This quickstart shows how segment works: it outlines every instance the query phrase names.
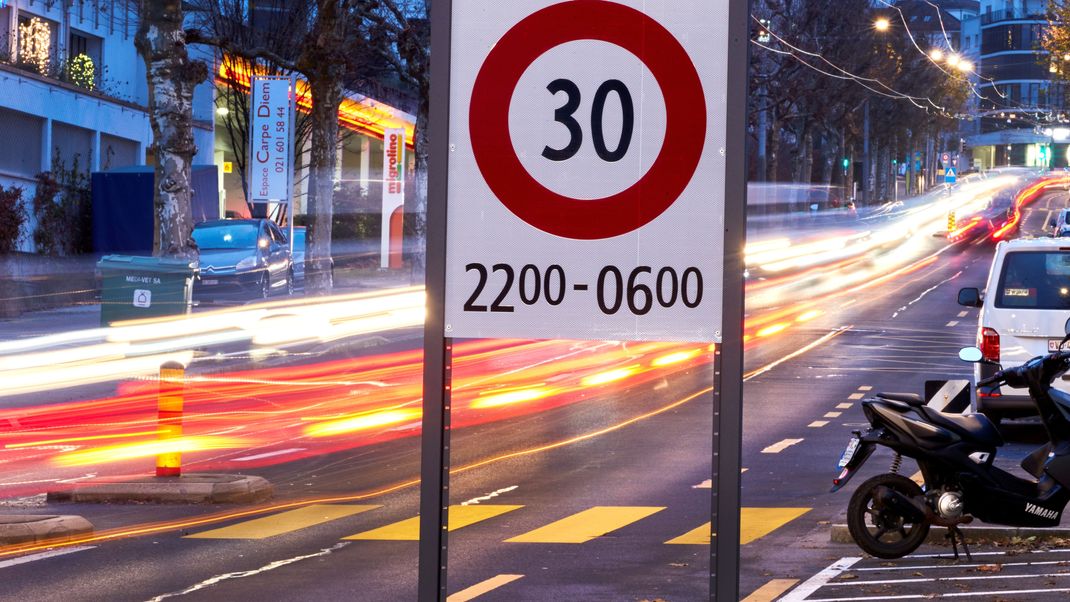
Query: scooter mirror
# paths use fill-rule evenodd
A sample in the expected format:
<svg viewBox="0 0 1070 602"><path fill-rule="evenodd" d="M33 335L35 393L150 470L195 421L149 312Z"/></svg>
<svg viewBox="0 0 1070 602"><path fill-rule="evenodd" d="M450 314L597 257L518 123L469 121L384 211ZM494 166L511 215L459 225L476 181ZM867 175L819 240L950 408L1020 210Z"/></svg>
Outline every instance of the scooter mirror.
<svg viewBox="0 0 1070 602"><path fill-rule="evenodd" d="M964 361L973 363L981 361L983 359L983 355L980 349L976 347L968 347L960 349L959 358Z"/></svg>

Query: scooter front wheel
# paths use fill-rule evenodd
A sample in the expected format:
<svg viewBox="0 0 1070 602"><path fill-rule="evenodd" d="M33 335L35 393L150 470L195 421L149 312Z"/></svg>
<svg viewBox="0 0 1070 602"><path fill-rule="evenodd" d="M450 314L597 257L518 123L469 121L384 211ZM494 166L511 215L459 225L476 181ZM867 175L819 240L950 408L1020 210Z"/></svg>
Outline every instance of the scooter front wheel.
<svg viewBox="0 0 1070 602"><path fill-rule="evenodd" d="M878 558L893 559L907 555L919 547L929 533L930 525L926 519L917 517L917 513L908 512L896 504L887 502L887 490L908 498L922 497L923 493L917 484L902 475L887 473L870 478L857 488L850 499L847 515L848 529L853 539L862 550Z"/></svg>

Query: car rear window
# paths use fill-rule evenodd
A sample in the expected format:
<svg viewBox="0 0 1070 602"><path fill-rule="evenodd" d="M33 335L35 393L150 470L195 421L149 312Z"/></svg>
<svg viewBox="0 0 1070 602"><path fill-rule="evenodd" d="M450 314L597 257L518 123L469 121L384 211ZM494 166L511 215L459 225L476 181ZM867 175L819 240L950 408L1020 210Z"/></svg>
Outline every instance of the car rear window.
<svg viewBox="0 0 1070 602"><path fill-rule="evenodd" d="M995 301L995 307L1046 309L1070 309L1070 252L1058 250L1051 251L1024 251L1008 253L1005 257Z"/></svg>
<svg viewBox="0 0 1070 602"><path fill-rule="evenodd" d="M192 235L199 248L204 250L235 249L251 249L257 247L258 228L255 224L241 223L239 224L222 224L210 226L204 226L195 228Z"/></svg>

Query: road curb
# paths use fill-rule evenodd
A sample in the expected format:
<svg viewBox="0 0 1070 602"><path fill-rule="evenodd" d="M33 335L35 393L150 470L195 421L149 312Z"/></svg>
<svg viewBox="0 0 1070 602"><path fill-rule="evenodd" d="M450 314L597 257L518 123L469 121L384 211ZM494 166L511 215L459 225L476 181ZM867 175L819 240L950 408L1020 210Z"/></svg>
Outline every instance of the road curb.
<svg viewBox="0 0 1070 602"><path fill-rule="evenodd" d="M1070 528L1057 527L1053 528L1025 528L990 526L960 526L968 544L981 541L996 543L1008 543L1017 542L1034 538L1033 541L1041 541L1057 539L1070 539ZM831 528L830 539L833 543L854 544L846 524L833 524ZM934 544L946 543L946 528L934 526L930 531L925 543Z"/></svg>
<svg viewBox="0 0 1070 602"><path fill-rule="evenodd" d="M71 539L77 536L92 533L94 529L93 525L83 517L75 515L0 515L0 544L5 545L36 543L48 541L62 541Z"/></svg>
<svg viewBox="0 0 1070 602"><path fill-rule="evenodd" d="M174 477L159 477L149 476L120 479L100 479L82 482L69 489L48 492L46 500L50 502L125 503L258 503L270 499L274 492L273 486L262 477L224 474L195 474Z"/></svg>

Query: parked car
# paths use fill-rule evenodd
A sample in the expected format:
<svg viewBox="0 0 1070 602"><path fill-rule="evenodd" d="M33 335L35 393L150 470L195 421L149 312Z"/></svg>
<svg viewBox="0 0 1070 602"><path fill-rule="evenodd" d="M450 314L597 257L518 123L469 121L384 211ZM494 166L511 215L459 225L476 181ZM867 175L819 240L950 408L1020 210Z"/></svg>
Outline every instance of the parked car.
<svg viewBox="0 0 1070 602"><path fill-rule="evenodd" d="M996 247L984 294L976 288L962 288L958 295L958 304L970 307L980 307L977 341L985 359L991 363L975 363L975 378L979 380L994 374L998 369L1018 366L1032 358L1056 349L1070 320L1070 252L1064 240L1049 238L1031 238L1000 242ZM997 424L1003 418L1026 416L1036 412L1026 389L978 387L973 407ZM1070 382L1059 379L1055 388L1070 394Z"/></svg>
<svg viewBox="0 0 1070 602"><path fill-rule="evenodd" d="M1057 216L1050 221L1049 225L1053 237L1060 237L1070 235L1070 208L1064 208L1059 211Z"/></svg>
<svg viewBox="0 0 1070 602"><path fill-rule="evenodd" d="M294 267L286 237L274 223L266 219L225 219L199 223L194 227L193 237L199 248L200 262L200 277L194 282L193 297L199 299L232 297L249 298L266 298L276 291L292 294L294 286Z"/></svg>
<svg viewBox="0 0 1070 602"><path fill-rule="evenodd" d="M303 286L305 274L306 229L304 226L294 226L293 231L293 241L292 250L294 279L297 286Z"/></svg>

